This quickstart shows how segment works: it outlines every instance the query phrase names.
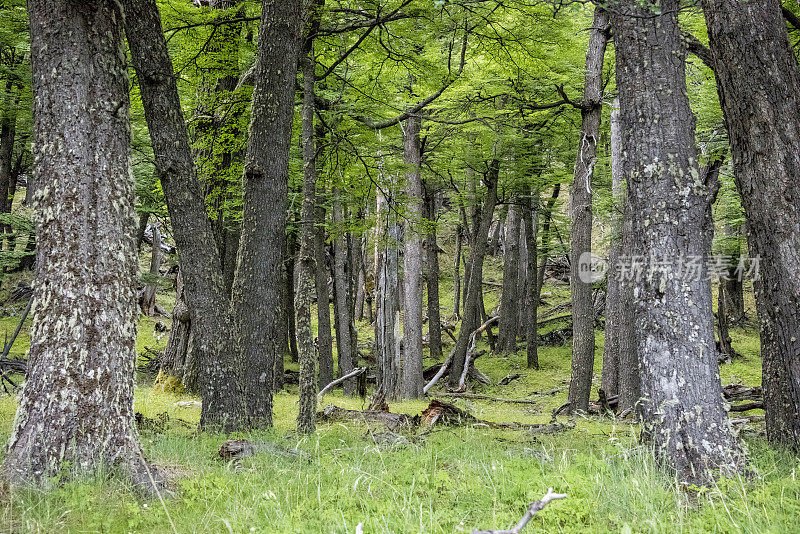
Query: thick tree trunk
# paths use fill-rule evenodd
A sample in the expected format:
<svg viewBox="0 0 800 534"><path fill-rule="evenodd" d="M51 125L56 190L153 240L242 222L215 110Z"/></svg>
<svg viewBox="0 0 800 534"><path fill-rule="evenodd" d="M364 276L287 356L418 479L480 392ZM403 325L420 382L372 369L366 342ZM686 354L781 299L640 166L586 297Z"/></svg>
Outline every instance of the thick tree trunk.
<svg viewBox="0 0 800 534"><path fill-rule="evenodd" d="M584 98L582 104L582 125L571 193L571 225L570 271L573 330L572 370L568 398L570 412L588 411L593 372L595 347L594 326L595 315L592 296L592 273L583 269L591 266L592 206L592 192L591 185L602 116L603 68L606 47L610 35L609 16L603 7L596 7L586 57Z"/></svg>
<svg viewBox="0 0 800 534"><path fill-rule="evenodd" d="M674 262L679 258L706 257L709 240L707 218L715 188L701 176L694 144L694 120L686 93L683 45L677 19L677 0L661 0L658 13L631 1L615 4L612 19L615 42L623 151L626 156L627 199L630 210L632 253L653 258L653 262L670 262L667 270L654 263L645 275L635 277L634 301L636 321L636 347L640 365L645 435L653 446L657 460L673 469L680 481L690 484L709 484L716 476L740 472L745 466L745 456L730 427L723 403L714 339L710 281L703 275L686 270L676 275Z"/></svg>
<svg viewBox="0 0 800 534"><path fill-rule="evenodd" d="M274 281L281 280L288 199L288 171L297 66L302 40L303 15L300 3L263 0L262 8L249 133L244 167L242 232L232 293L231 307L241 339L241 352L244 365L248 420L252 428L272 426L272 389L275 358L281 356L279 350L281 337L286 335L286 325L281 320L281 289Z"/></svg>
<svg viewBox="0 0 800 534"><path fill-rule="evenodd" d="M426 267L425 271L427 291L428 328L430 357L438 361L442 359L442 351L439 282L439 270L438 249L436 227L436 191L433 185L426 181L423 185L424 195L424 216L430 226L424 242L426 262Z"/></svg>
<svg viewBox="0 0 800 534"><path fill-rule="evenodd" d="M539 369L538 354L538 311L540 295L540 289L537 282L538 252L537 240L538 222L538 210L534 211L534 203L530 193L530 187L528 187L522 203L527 253L527 265L528 281L526 285L526 293L524 297L526 313L525 317L526 359L527 367L533 369ZM539 195L538 190L535 195L535 202L538 207Z"/></svg>
<svg viewBox="0 0 800 534"><path fill-rule="evenodd" d="M43 187L36 200L37 239L40 255L36 271L28 371L2 471L11 483L49 485L47 478L64 473L67 464L71 475L95 474L109 468L118 468L142 488L154 489L135 428L133 398L137 310L135 296L137 265L135 250L135 195L130 163L128 80L124 63L122 14L117 3L93 1L80 2L31 0L28 4L30 26L34 105L35 178ZM63 61L66 52L72 60Z"/></svg>
<svg viewBox="0 0 800 534"><path fill-rule="evenodd" d="M508 211L506 229L502 290L497 348L498 352L515 352L519 326L518 319L519 298L518 289L520 229L521 230L519 208L515 205L510 205Z"/></svg>
<svg viewBox="0 0 800 534"><path fill-rule="evenodd" d="M423 396L423 360L422 301L423 297L422 276L422 264L423 246L419 226L422 216L422 185L420 172L421 152L419 135L421 120L417 117L412 117L405 121L404 136L404 161L409 170L405 173L406 184L405 191L407 199L406 208L406 219L404 235L403 276L404 289L403 314L403 348L402 395L408 398L418 398Z"/></svg>
<svg viewBox="0 0 800 534"><path fill-rule="evenodd" d="M601 386L607 397L619 394L619 370L620 351L619 347L620 317L620 306L624 304L620 298L621 281L615 270L619 262L622 248L621 225L621 218L619 214L623 205L621 201L622 197L624 178L622 166L621 139L619 120L619 104L616 99L611 109L610 122L610 143L613 204L612 209L612 243L610 249L608 263L610 267L607 277L607 286L605 308L605 327Z"/></svg>
<svg viewBox="0 0 800 534"><path fill-rule="evenodd" d="M315 209L315 221L316 225L314 237L315 271L315 281L317 300L317 316L318 328L317 341L319 365L319 385L321 389L334 380L334 366L330 311L329 272L325 240L325 209L321 202L317 202ZM318 197L324 196L324 187L320 186Z"/></svg>
<svg viewBox="0 0 800 534"><path fill-rule="evenodd" d="M199 393L201 389L198 378L199 374L197 358L190 352L194 350L194 345L192 337L192 330L191 315L185 299L181 271L177 278L176 291L177 299L171 315L172 323L170 334L162 359L161 370L180 379L184 390L189 393Z"/></svg>
<svg viewBox="0 0 800 534"><path fill-rule="evenodd" d="M317 380L315 373L316 353L311 325L311 304L315 292L316 270L314 262L315 234L315 203L317 175L316 166L314 121L315 105L315 79L314 32L319 20L314 12L310 26L312 30L306 38L305 50L301 61L303 80L303 98L301 139L302 145L304 178L303 185L303 198L301 212L301 231L299 258L300 268L295 306L300 365L299 388L299 403L300 407L297 422L298 433L308 434L315 430Z"/></svg>
<svg viewBox="0 0 800 534"><path fill-rule="evenodd" d="M800 70L782 17L780 3L766 0L735 2L728 0L705 0L703 4L709 33L711 49L715 57L717 86L730 140L736 180L745 212L749 254L760 258L760 276L754 283L760 328L767 439L800 450L800 295L800 151Z"/></svg>
<svg viewBox="0 0 800 534"><path fill-rule="evenodd" d="M246 415L241 381L242 371L239 344L229 312L227 295L221 273L221 262L211 229L206 213L201 187L197 177L171 62L155 0L124 0L126 33L139 85L155 158L155 166L165 194L177 248L182 262L187 304L192 314L195 350L199 352L202 398L201 427L232 431L246 426Z"/></svg>
<svg viewBox="0 0 800 534"><path fill-rule="evenodd" d="M354 348L352 344L350 325L351 319L349 301L350 284L348 278L347 266L348 262L348 251L347 236L343 233L344 219L343 208L339 190L334 186L332 190L333 204L333 221L336 233L334 240L334 260L333 265L335 330L336 328L338 376L344 376L353 370L353 358ZM343 390L346 395L352 395L355 391L355 379L348 379L343 384Z"/></svg>
<svg viewBox="0 0 800 534"><path fill-rule="evenodd" d="M467 297L463 312L463 318L456 345L453 350L453 359L449 376L449 383L452 388L458 387L459 380L465 365L466 357L472 334L479 326L480 311L482 299L482 275L483 263L487 248L487 237L497 201L497 190L500 164L499 160L492 160L486 173L484 179L487 191L480 217L479 223L474 226L474 236L473 245L470 252L470 282L466 289Z"/></svg>

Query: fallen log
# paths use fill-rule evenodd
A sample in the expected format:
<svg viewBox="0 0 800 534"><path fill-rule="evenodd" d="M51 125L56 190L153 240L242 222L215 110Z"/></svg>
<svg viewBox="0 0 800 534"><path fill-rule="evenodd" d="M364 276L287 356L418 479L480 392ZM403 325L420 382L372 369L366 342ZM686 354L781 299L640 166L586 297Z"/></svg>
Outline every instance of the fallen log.
<svg viewBox="0 0 800 534"><path fill-rule="evenodd" d="M485 425L492 429L513 430L524 430L535 431L546 425L540 424L526 424L515 422L496 422L480 419L461 409L452 404L435 399L433 399L425 410L420 414L420 421L423 426L433 426L437 424L452 426L473 425Z"/></svg>
<svg viewBox="0 0 800 534"><path fill-rule="evenodd" d="M253 455L264 452L291 459L303 458L308 455L299 449L286 447L268 442L251 442L245 439L239 439L235 440L228 440L218 449L218 454L223 460L236 462Z"/></svg>
<svg viewBox="0 0 800 534"><path fill-rule="evenodd" d="M521 378L522 375L518 373L514 373L516 374L511 374L502 379L501 380L498 384L500 386L504 386L509 384L513 381L517 379Z"/></svg>
<svg viewBox="0 0 800 534"><path fill-rule="evenodd" d="M504 530L474 530L471 534L519 534L524 527L528 524L535 514L542 510L551 502L555 500L566 498L568 494L559 494L553 493L553 488L549 488L547 494L540 499L530 504L525 514L516 525L510 529Z"/></svg>
<svg viewBox="0 0 800 534"><path fill-rule="evenodd" d="M414 417L404 414L382 411L373 410L363 411L344 409L330 404L317 414L318 421L351 421L372 422L384 424L389 429L395 431L402 428L413 427L419 425L419 417Z"/></svg>
<svg viewBox="0 0 800 534"><path fill-rule="evenodd" d="M478 400L486 400L496 402L523 404L536 404L537 401L526 399L521 399L503 398L480 394L463 393L453 392L455 393L441 392L435 394L438 396Z"/></svg>
<svg viewBox="0 0 800 534"><path fill-rule="evenodd" d="M331 382L322 389L318 394L317 398L318 402L322 400L326 392L340 383L350 378L354 377L363 373L367 371L367 367L360 367L345 375Z"/></svg>
<svg viewBox="0 0 800 534"><path fill-rule="evenodd" d="M731 405L729 409L730 412L743 412L756 409L764 409L763 401L757 401L736 405Z"/></svg>
<svg viewBox="0 0 800 534"><path fill-rule="evenodd" d="M746 400L750 400L759 401L763 399L763 392L762 387L758 386L751 387L740 384L730 384L722 387L722 391L724 398L729 401Z"/></svg>

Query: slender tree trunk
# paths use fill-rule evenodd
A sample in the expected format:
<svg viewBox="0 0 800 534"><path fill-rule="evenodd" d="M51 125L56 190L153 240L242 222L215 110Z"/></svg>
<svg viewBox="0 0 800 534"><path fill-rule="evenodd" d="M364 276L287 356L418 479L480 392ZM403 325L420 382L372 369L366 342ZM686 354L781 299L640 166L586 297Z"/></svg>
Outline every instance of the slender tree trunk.
<svg viewBox="0 0 800 534"><path fill-rule="evenodd" d="M160 275L159 269L162 261L161 240L161 233L157 225L153 225L153 239L151 255L151 261L149 270L149 274L155 277ZM155 299L158 286L154 283L148 283L143 290L142 296L140 300L140 306L143 314L153 317L156 313L155 308Z"/></svg>
<svg viewBox="0 0 800 534"><path fill-rule="evenodd" d="M442 359L442 351L439 282L439 270L438 249L436 227L436 191L433 185L426 181L423 185L424 195L424 216L430 226L424 242L427 269L426 270L428 325L430 357L438 361Z"/></svg>
<svg viewBox="0 0 800 534"><path fill-rule="evenodd" d="M376 267L376 310L375 333L377 369L377 390L385 395L388 400L399 398L401 389L399 332L400 328L400 306L398 272L398 250L400 235L400 229L396 219L396 213L384 195L383 190L379 189L376 195L376 206L377 222L375 263Z"/></svg>
<svg viewBox="0 0 800 534"><path fill-rule="evenodd" d="M622 246L622 233L620 213L623 205L622 201L623 183L624 179L621 156L621 134L619 124L619 104L616 99L611 109L610 124L610 142L613 205L612 210L612 241L608 261L610 268L608 272L605 308L605 327L601 387L607 396L617 395L619 391L620 357L619 339L620 325L620 306L624 305L621 298L621 283L616 271L620 258Z"/></svg>
<svg viewBox="0 0 800 534"><path fill-rule="evenodd" d="M586 267L591 268L592 196L591 185L602 116L603 68L606 47L610 34L609 14L601 7L596 7L586 57L584 97L581 110L582 120L580 139L571 192L571 226L570 269L573 329L572 371L568 398L570 412L588 411L593 372L595 347L594 326L595 315L592 298L592 286L593 278L590 271L581 271Z"/></svg>
<svg viewBox="0 0 800 534"><path fill-rule="evenodd" d="M736 180L745 212L749 254L760 258L760 275L754 282L757 310L760 324L767 439L800 450L800 284L800 152L800 70L782 16L780 3L762 0L743 3L720 0L705 0L703 4L709 33L711 49L715 57L717 86L730 139Z"/></svg>
<svg viewBox="0 0 800 534"><path fill-rule="evenodd" d="M9 193L13 187L11 182L13 162L13 153L16 135L16 128L17 116L16 105L13 98L10 93L5 100L0 121L0 212L7 213L11 211L12 203L9 199ZM13 91L14 86L10 81L7 85L9 92Z"/></svg>
<svg viewBox="0 0 800 534"><path fill-rule="evenodd" d="M523 212L525 208L524 201L520 200L518 208L520 223L520 229L518 242L519 252L517 283L517 297L520 301L517 307L517 323L518 337L522 340L526 340L527 309L526 302L529 278L528 277L528 249L527 244L526 229Z"/></svg>
<svg viewBox="0 0 800 534"><path fill-rule="evenodd" d="M466 355L473 331L479 326L482 286L482 275L483 263L487 248L487 237L492 220L495 206L497 202L497 190L500 164L499 160L493 160L485 176L485 184L487 188L487 192L481 212L479 223L474 226L474 241L470 254L470 281L466 290L467 294L467 300L464 309L464 313L458 339L453 354L453 360L449 376L449 385L456 388L465 365Z"/></svg>
<svg viewBox="0 0 800 534"><path fill-rule="evenodd" d="M150 216L150 212L144 211L139 213L138 224L137 228L136 241L136 246L137 254L141 249L147 225L149 221Z"/></svg>
<svg viewBox="0 0 800 534"><path fill-rule="evenodd" d="M315 200L317 182L314 121L315 105L315 76L314 35L319 24L319 18L315 10L311 15L310 30L301 62L303 79L302 135L303 169L304 173L303 190L303 201L301 211L301 241L299 255L300 270L295 305L299 351L300 355L299 401L300 407L297 422L297 432L307 434L313 432L315 428L317 381L315 374L316 353L311 325L311 304L315 291L316 275L317 271L314 264L315 246Z"/></svg>
<svg viewBox="0 0 800 534"><path fill-rule="evenodd" d="M538 219L538 210L535 212L529 186L523 199L523 220L525 227L525 235L528 254L527 262L528 282L526 286L525 304L524 308L527 312L525 318L527 368L539 369L538 352L538 327L539 287L537 283L538 252L537 241ZM538 206L539 194L537 189L535 196L536 205Z"/></svg>
<svg viewBox="0 0 800 534"><path fill-rule="evenodd" d="M536 278L536 291L537 301L539 300L544 282L545 275L551 249L551 238L553 223L552 213L556 202L560 193L561 183L554 184L552 193L544 209L544 220L542 226L542 234L541 259L538 266Z"/></svg>
<svg viewBox="0 0 800 534"><path fill-rule="evenodd" d="M290 360L295 363L299 362L299 356L296 333L296 328L295 313L293 310L294 302L296 298L295 285L296 256L298 252L297 247L297 235L292 232L286 239L286 256L284 262L285 264L283 278L285 290L284 300L282 304L282 313L286 319L286 334L287 344L286 348L279 353L277 357L281 358L287 354L290 356ZM283 366L281 363L281 372L283 372Z"/></svg>
<svg viewBox="0 0 800 534"><path fill-rule="evenodd" d="M348 251L347 236L342 231L344 224L343 206L338 188L334 187L332 191L333 201L333 221L336 233L334 240L334 263L333 268L335 328L336 327L338 375L343 376L353 370L353 346L351 342L349 296L350 285L348 281L347 264ZM342 384L345 395L353 395L355 390L355 380L349 379Z"/></svg>
<svg viewBox="0 0 800 534"><path fill-rule="evenodd" d="M660 262L674 262L677 258L707 257L710 239L707 219L715 191L713 184L706 183L698 168L694 139L694 121L686 92L683 44L677 18L678 0L660 0L658 13L629 0L615 5L612 12L617 68L617 85L620 96L620 118L631 221L632 252ZM650 272L634 279L636 347L640 365L645 435L653 447L658 461L674 470L682 483L703 485L711 482L716 476L739 472L746 466L745 456L731 429L723 403L714 339L710 282L702 273L681 272L682 276L670 275L652 262Z"/></svg>
<svg viewBox="0 0 800 534"><path fill-rule="evenodd" d="M242 360L244 364L248 419L252 428L272 426L272 388L275 357L279 357L280 337L286 335L286 325L281 320L281 292L276 280L281 280L288 197L288 170L297 65L302 39L303 14L300 3L263 0L259 32L260 36L256 61L251 119L244 167L242 232L237 263L237 270L233 286L231 306L241 338Z"/></svg>
<svg viewBox="0 0 800 534"><path fill-rule="evenodd" d="M461 225L458 225L456 229L456 246L453 264L453 285L454 289L453 308L453 320L460 320L461 285L461 281L460 268L462 253L463 229Z"/></svg>
<svg viewBox="0 0 800 534"><path fill-rule="evenodd" d="M519 208L515 205L509 205L506 228L502 291L497 348L498 352L515 352L519 326L518 319L519 300L518 287L519 263L520 221Z"/></svg>
<svg viewBox="0 0 800 534"><path fill-rule="evenodd" d="M181 256L187 303L192 314L195 348L198 352L202 398L201 427L232 431L245 426L246 416L241 380L242 372L239 344L229 312L228 301L221 274L221 263L217 247L208 245L215 242L206 213L201 187L197 177L173 70L155 0L123 0L127 38L136 72L155 157L155 167L165 194L177 250Z"/></svg>
<svg viewBox="0 0 800 534"><path fill-rule="evenodd" d="M424 384L423 373L422 328L422 301L423 297L422 276L422 266L423 244L418 226L422 217L422 208L423 198L420 172L421 152L419 135L421 120L417 117L412 117L405 121L404 138L404 161L408 168L405 176L406 180L407 214L404 236L404 266L403 345L402 394L408 398L418 398L424 396L422 391Z"/></svg>
<svg viewBox="0 0 800 534"><path fill-rule="evenodd" d="M79 2L31 0L28 4L34 101L35 173L43 187L36 201L36 222L40 255L36 270L30 352L27 375L2 468L4 476L16 485L49 484L48 478L63 473L68 464L72 475L94 474L109 468L118 468L142 488L154 489L135 426L133 401L136 329L135 191L130 166L130 144L128 82L124 60L122 14L118 3L93 1ZM63 61L66 50L72 60Z"/></svg>
<svg viewBox="0 0 800 534"><path fill-rule="evenodd" d="M325 242L325 207L318 201L315 208L315 219L316 225L314 237L315 269L315 280L317 299L317 316L318 328L317 341L319 364L319 385L321 389L334 380L334 367L330 311L329 272ZM320 193L317 197L324 196L324 186L318 186Z"/></svg>

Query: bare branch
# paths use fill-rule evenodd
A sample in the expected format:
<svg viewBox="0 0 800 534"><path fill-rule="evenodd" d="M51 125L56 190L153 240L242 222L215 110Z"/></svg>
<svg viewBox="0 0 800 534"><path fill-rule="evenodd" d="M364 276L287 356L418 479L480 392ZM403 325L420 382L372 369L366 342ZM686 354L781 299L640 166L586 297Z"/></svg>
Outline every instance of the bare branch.
<svg viewBox="0 0 800 534"><path fill-rule="evenodd" d="M553 488L549 488L547 494L541 499L530 504L528 509L520 521L513 527L507 530L475 530L471 534L519 534L533 517L537 513L545 508L551 501L566 498L568 494L561 494L553 493Z"/></svg>

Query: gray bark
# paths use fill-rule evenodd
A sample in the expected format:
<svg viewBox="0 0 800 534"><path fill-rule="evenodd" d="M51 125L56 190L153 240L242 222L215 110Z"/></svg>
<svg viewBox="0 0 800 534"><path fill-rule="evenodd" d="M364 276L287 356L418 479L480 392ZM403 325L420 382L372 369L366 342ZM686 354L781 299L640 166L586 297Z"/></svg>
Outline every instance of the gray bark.
<svg viewBox="0 0 800 534"><path fill-rule="evenodd" d="M419 134L421 120L417 117L406 119L404 131L404 161L408 169L405 175L405 190L407 201L404 237L403 276L404 289L403 314L403 348L402 393L406 398L419 398L423 396L423 356L422 301L423 297L422 276L422 268L423 244L418 227L422 217L422 185L420 172L421 154Z"/></svg>
<svg viewBox="0 0 800 534"><path fill-rule="evenodd" d="M497 347L498 352L515 352L519 326L518 319L519 298L518 291L520 228L521 230L519 208L515 205L510 205L508 211L506 229L501 303Z"/></svg>
<svg viewBox="0 0 800 534"><path fill-rule="evenodd" d="M341 196L337 187L332 187L333 205L333 221L336 233L334 240L334 260L333 264L335 329L336 328L338 376L344 376L353 370L354 360L353 356L355 348L352 343L350 324L351 320L350 307L350 284L348 278L348 251L347 236L342 231L345 222ZM346 395L352 395L355 391L355 382L352 378L343 382L343 390Z"/></svg>
<svg viewBox="0 0 800 534"><path fill-rule="evenodd" d="M249 133L244 166L242 231L232 294L231 306L239 334L246 392L248 420L251 427L272 426L272 392L274 361L282 355L279 350L281 337L286 335L286 325L282 322L280 285L274 282L282 279L282 268L288 195L288 171L297 66L302 41L303 13L299 2L275 2L263 0L262 7Z"/></svg>
<svg viewBox="0 0 800 534"><path fill-rule="evenodd" d="M538 208L539 195L538 190L533 198L530 193L530 187L527 187L526 194L523 198L523 216L527 253L527 266L528 280L526 285L525 302L525 310L526 362L528 368L539 369L538 354L538 311L540 295L540 288L537 283L538 251L537 241L538 221L538 211L533 208L534 200Z"/></svg>
<svg viewBox="0 0 800 534"><path fill-rule="evenodd" d="M800 284L800 152L800 73L778 2L762 0L739 2L724 0L705 0L703 4L715 66L718 91L724 114L731 146L737 187L740 193L745 213L749 254L760 258L760 278L754 282L760 329L767 439L800 450Z"/></svg>
<svg viewBox="0 0 800 534"><path fill-rule="evenodd" d="M437 192L432 184L426 181L423 185L424 195L424 216L430 226L424 242L426 265L425 273L427 290L428 329L430 357L438 361L443 357L442 351L439 282L439 268L437 236L436 229L436 196Z"/></svg>
<svg viewBox="0 0 800 534"><path fill-rule="evenodd" d="M319 383L320 389L334 380L334 368L330 310L329 272L325 242L325 207L318 201L315 210L315 221L316 225L314 237L315 269L315 281L317 300L317 310L318 328L317 341L319 365ZM319 192L317 198L324 196L324 186L318 186Z"/></svg>
<svg viewBox="0 0 800 534"><path fill-rule="evenodd" d="M68 475L91 475L116 467L144 489L154 489L135 428L133 398L137 311L135 296L137 265L135 247L135 192L130 166L130 144L128 82L123 45L122 14L118 3L97 1L76 2L31 0L28 4L34 101L35 175L40 185L35 201L38 255L33 301L33 319L28 370L2 470L6 478L16 485L50 485L48 478L64 472L65 465L71 465ZM67 50L72 60L63 60Z"/></svg>
<svg viewBox="0 0 800 534"><path fill-rule="evenodd" d="M584 93L581 112L582 124L571 192L571 217L570 278L573 325L573 344L570 387L568 396L569 408L571 412L588 410L593 373L595 345L594 326L595 315L592 297L592 283L581 279L581 270L587 263L585 255L591 254L592 218L592 194L591 185L602 116L603 68L606 46L610 37L609 14L601 7L596 7L586 57Z"/></svg>
<svg viewBox="0 0 800 534"><path fill-rule="evenodd" d="M153 276L160 276L160 266L162 261L161 242L161 233L157 225L153 225L153 238L151 254L151 260L149 270L149 274ZM155 306L156 308L155 300L157 289L156 283L149 283L144 287L140 301L140 306L142 311L145 315L152 316L156 315Z"/></svg>
<svg viewBox="0 0 800 534"><path fill-rule="evenodd" d="M631 252L661 261L675 262L679 258L707 257L710 240L707 219L715 191L700 173L694 141L694 121L685 87L685 54L677 19L677 0L661 0L658 13L633 1L616 4L611 15L614 32L621 122L628 205L631 215ZM745 456L731 428L724 408L715 348L710 281L702 275L668 276L664 270L655 269L634 280L635 339L640 371L646 439L652 444L658 462L672 469L683 483L703 485L712 482L716 476L739 472L746 466Z"/></svg>

